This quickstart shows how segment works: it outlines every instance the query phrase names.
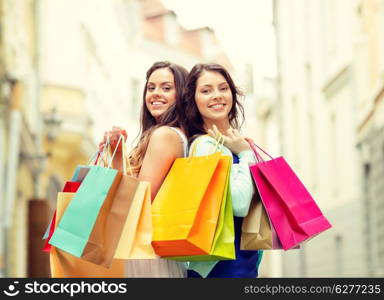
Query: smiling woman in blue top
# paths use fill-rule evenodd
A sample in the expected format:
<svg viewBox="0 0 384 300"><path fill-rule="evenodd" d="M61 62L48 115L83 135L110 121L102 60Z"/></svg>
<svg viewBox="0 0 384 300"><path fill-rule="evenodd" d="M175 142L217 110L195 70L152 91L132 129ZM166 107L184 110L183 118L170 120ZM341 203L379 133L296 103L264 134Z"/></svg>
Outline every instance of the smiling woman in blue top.
<svg viewBox="0 0 384 300"><path fill-rule="evenodd" d="M221 133L224 138L223 154L233 157L233 163L230 176L230 185L234 215L236 260L232 260L208 262L190 262L189 266L188 277L211 277L254 278L258 276L258 268L263 251L240 251L240 244L241 228L243 219L248 213L249 208L255 189L248 165L255 162L255 157L246 139L239 132L240 125L238 119L239 111L244 117L243 108L237 97L241 95L235 85L229 73L221 66L217 64L196 64L188 75L184 97L180 104L184 106L184 115L181 119L182 126L188 137L196 145L194 156L208 155L216 142L214 137Z"/></svg>

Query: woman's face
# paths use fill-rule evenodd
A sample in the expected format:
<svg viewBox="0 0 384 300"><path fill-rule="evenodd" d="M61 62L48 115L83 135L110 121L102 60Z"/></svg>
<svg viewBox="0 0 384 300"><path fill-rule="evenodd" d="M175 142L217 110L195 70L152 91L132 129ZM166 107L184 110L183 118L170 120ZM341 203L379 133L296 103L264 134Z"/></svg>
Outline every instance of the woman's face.
<svg viewBox="0 0 384 300"><path fill-rule="evenodd" d="M151 115L157 120L171 105L175 103L176 99L176 90L175 86L173 73L167 68L162 68L154 71L150 76L148 80L146 92L145 101L147 107Z"/></svg>
<svg viewBox="0 0 384 300"><path fill-rule="evenodd" d="M196 83L195 100L199 111L205 123L207 122L217 122L225 120L226 122L228 119L228 115L231 110L233 103L233 97L229 85L224 77L220 73L212 71L203 71L198 79Z"/></svg>

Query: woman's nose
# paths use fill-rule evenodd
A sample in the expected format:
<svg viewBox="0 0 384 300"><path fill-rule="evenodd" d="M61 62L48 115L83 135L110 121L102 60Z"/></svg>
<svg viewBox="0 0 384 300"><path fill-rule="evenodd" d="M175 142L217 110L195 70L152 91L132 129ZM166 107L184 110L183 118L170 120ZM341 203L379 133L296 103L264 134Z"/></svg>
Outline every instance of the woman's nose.
<svg viewBox="0 0 384 300"><path fill-rule="evenodd" d="M215 90L213 93L213 98L216 99L221 99L222 97L222 95L220 91L219 90Z"/></svg>
<svg viewBox="0 0 384 300"><path fill-rule="evenodd" d="M160 92L161 92L160 88L156 87L156 89L155 87L152 93L153 96L156 97L160 96Z"/></svg>

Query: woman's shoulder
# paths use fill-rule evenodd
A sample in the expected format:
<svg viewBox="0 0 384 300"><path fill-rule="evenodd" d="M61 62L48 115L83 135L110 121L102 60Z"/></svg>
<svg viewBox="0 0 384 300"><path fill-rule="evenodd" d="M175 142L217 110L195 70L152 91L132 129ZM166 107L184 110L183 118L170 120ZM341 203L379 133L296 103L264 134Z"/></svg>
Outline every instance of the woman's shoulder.
<svg viewBox="0 0 384 300"><path fill-rule="evenodd" d="M155 129L154 129L151 135L150 140L153 141L170 142L179 141L180 139L179 135L175 130L168 126L161 126Z"/></svg>

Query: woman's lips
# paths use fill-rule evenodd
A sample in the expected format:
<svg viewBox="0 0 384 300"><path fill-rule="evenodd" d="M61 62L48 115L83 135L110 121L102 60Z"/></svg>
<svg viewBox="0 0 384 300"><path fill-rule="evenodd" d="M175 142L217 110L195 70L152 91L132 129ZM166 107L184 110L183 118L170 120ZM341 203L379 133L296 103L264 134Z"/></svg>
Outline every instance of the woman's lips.
<svg viewBox="0 0 384 300"><path fill-rule="evenodd" d="M153 102L150 104L155 105L163 105L166 103L160 102L154 101L156 102Z"/></svg>
<svg viewBox="0 0 384 300"><path fill-rule="evenodd" d="M225 105L226 104L221 103L219 104L217 104L209 105L208 108L215 111L220 111L224 109Z"/></svg>
<svg viewBox="0 0 384 300"><path fill-rule="evenodd" d="M151 101L150 103L153 108L156 109L164 107L166 104L166 102L157 100L153 100L155 101Z"/></svg>

